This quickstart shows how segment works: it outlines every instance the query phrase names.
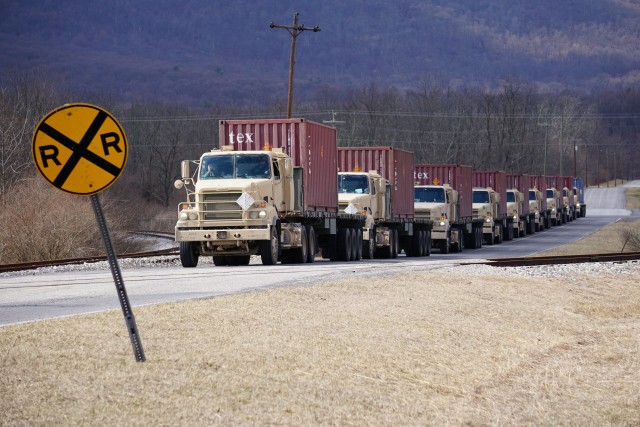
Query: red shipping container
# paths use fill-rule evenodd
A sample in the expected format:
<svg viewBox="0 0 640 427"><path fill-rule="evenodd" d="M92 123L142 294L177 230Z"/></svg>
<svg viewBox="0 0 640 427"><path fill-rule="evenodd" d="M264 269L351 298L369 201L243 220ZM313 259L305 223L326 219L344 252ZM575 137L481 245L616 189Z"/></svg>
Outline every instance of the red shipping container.
<svg viewBox="0 0 640 427"><path fill-rule="evenodd" d="M338 171L343 172L352 172L358 169L363 172L373 170L389 181L391 189L392 218L414 218L414 193L413 189L414 153L390 147L338 147Z"/></svg>
<svg viewBox="0 0 640 427"><path fill-rule="evenodd" d="M235 151L258 151L272 148L284 148L284 152L291 157L294 165L303 168L304 211L318 211L337 212L338 208L337 177L337 132L335 128L303 119L295 118L288 119L221 120L219 124L219 146L231 145Z"/></svg>
<svg viewBox="0 0 640 427"><path fill-rule="evenodd" d="M547 200L546 202L547 196L546 197L547 184L546 177L542 175L529 175L529 188L531 189L535 188L542 193L542 210L547 211Z"/></svg>
<svg viewBox="0 0 640 427"><path fill-rule="evenodd" d="M419 164L415 165L414 178L415 185L449 185L459 193L459 202L460 220L471 220L473 215L472 202L472 178L473 170L471 166L451 164Z"/></svg>
<svg viewBox="0 0 640 427"><path fill-rule="evenodd" d="M525 202L523 205L523 214L528 214L530 210L529 207L529 181L528 176L521 174L507 174L506 179L507 185L507 189L515 189L523 194Z"/></svg>
<svg viewBox="0 0 640 427"><path fill-rule="evenodd" d="M507 215L506 200L506 191L507 187L506 176L506 172L502 171L473 171L473 187L490 187L495 191L500 194L500 201L498 205L498 216L502 217Z"/></svg>

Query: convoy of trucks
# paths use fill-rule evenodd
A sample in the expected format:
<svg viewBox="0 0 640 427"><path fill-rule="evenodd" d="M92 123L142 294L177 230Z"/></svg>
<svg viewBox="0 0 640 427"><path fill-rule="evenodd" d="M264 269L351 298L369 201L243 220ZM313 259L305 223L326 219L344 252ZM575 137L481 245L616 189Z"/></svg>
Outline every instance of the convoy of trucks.
<svg viewBox="0 0 640 427"><path fill-rule="evenodd" d="M247 265L252 255L259 256L263 264L314 262L318 255L336 262L376 258L395 258L402 252L411 257L429 256L433 247L442 253L459 252L466 248L476 249L549 228L585 215L584 186L581 180L563 176L554 177L508 174L503 171L474 171L471 166L450 164L415 164L414 153L392 147L338 147L337 130L332 127L303 119L220 120L218 147L202 154L198 160L184 160L181 164L181 179L176 181L175 187L186 191L186 201L180 203L174 238L180 245L180 257L183 267L196 267L200 256L211 256L215 265Z"/></svg>

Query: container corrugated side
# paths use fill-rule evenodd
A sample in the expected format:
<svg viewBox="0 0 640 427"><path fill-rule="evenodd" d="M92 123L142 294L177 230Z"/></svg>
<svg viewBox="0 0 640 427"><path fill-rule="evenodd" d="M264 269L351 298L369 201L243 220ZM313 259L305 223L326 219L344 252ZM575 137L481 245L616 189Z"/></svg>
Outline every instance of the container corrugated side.
<svg viewBox="0 0 640 427"><path fill-rule="evenodd" d="M337 132L335 128L303 119L288 119L221 120L219 124L219 146L231 145L235 151L259 151L269 147L278 148L284 148L284 152L292 158L293 164L303 169L304 192L304 211L318 211L337 212L338 208L337 181Z"/></svg>
<svg viewBox="0 0 640 427"><path fill-rule="evenodd" d="M373 170L389 181L391 189L392 218L414 218L414 193L413 188L414 154L415 153L390 147L338 147L338 171L343 172L353 172L356 167L363 172Z"/></svg>
<svg viewBox="0 0 640 427"><path fill-rule="evenodd" d="M472 198L472 177L473 171L472 166L452 164L419 164L415 166L414 179L415 185L442 185L447 184L459 192L459 207L461 220L471 220L473 215Z"/></svg>
<svg viewBox="0 0 640 427"><path fill-rule="evenodd" d="M495 191L500 194L500 201L498 205L498 216L502 217L507 215L506 200L506 191L507 187L506 176L506 172L502 171L473 171L473 187L490 187Z"/></svg>

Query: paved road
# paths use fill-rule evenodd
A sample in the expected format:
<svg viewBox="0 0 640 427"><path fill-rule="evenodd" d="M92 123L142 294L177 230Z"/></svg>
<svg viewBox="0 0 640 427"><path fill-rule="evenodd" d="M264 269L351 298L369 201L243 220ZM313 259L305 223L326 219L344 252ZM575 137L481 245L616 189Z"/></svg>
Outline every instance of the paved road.
<svg viewBox="0 0 640 427"><path fill-rule="evenodd" d="M631 181L623 186L595 188L586 189L585 194L585 201L588 210L587 215L601 215L628 216L632 214L632 210L626 209L626 203L625 190L629 187L640 187L640 181Z"/></svg>

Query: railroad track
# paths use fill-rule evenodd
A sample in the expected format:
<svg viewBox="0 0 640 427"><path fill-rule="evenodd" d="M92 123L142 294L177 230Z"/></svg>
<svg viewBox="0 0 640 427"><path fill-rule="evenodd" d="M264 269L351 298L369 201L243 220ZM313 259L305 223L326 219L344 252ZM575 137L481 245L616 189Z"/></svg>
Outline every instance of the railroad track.
<svg viewBox="0 0 640 427"><path fill-rule="evenodd" d="M622 262L627 261L640 260L640 252L628 252L626 253L616 253L594 254L577 255L555 256L528 257L506 258L501 258L489 259L481 264L499 267L508 267L531 266L567 264L598 262Z"/></svg>

